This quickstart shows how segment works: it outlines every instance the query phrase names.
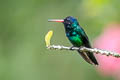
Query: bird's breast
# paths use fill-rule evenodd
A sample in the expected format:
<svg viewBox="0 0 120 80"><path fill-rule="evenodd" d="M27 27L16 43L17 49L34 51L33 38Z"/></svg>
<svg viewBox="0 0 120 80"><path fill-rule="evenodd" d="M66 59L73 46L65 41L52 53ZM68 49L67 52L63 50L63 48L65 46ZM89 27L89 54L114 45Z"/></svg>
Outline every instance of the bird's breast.
<svg viewBox="0 0 120 80"><path fill-rule="evenodd" d="M74 46L76 46L80 47L83 43L80 37L81 36L74 33L72 33L72 35L69 33L66 34L66 35L70 41Z"/></svg>

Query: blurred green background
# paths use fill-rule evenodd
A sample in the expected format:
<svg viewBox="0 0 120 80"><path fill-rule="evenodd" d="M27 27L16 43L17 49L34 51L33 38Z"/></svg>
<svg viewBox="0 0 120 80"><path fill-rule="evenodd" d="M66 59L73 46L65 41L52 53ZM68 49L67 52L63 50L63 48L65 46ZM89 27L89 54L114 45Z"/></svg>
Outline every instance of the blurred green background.
<svg viewBox="0 0 120 80"><path fill-rule="evenodd" d="M112 78L110 77L104 77L99 74L95 67L90 65L83 60L79 55L77 52L67 51L51 50L47 50L45 46L44 37L49 30L53 30L54 31L54 35L52 39L52 44L63 44L67 46L71 46L70 42L69 42L65 36L63 24L59 23L48 23L48 19L58 18L59 19L64 18L67 16L72 16L76 17L85 30L89 37L91 42L100 34L105 25L106 25L113 22L119 22L120 20L120 4L119 6L120 1L118 0L0 0L0 80L112 80Z"/></svg>

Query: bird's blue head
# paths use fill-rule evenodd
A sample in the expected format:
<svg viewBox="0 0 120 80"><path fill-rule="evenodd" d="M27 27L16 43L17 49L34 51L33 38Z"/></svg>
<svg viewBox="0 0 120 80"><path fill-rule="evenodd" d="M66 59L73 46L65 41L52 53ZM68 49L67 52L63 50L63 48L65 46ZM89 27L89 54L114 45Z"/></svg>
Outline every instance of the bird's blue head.
<svg viewBox="0 0 120 80"><path fill-rule="evenodd" d="M76 18L72 17L73 16L69 16L64 19L51 19L47 21L58 22L62 22L63 23L66 30L68 30L76 28L79 24Z"/></svg>
<svg viewBox="0 0 120 80"><path fill-rule="evenodd" d="M63 23L66 29L71 29L76 28L79 24L76 18L72 17L73 16L69 16L65 18Z"/></svg>

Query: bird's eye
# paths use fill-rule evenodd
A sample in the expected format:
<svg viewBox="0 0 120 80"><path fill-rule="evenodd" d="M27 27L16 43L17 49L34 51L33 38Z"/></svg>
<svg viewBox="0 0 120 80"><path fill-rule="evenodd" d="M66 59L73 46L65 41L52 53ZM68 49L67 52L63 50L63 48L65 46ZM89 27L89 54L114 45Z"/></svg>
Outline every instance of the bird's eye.
<svg viewBox="0 0 120 80"><path fill-rule="evenodd" d="M67 18L68 21L70 21L70 18Z"/></svg>
<svg viewBox="0 0 120 80"><path fill-rule="evenodd" d="M66 24L71 24L70 21L66 21Z"/></svg>

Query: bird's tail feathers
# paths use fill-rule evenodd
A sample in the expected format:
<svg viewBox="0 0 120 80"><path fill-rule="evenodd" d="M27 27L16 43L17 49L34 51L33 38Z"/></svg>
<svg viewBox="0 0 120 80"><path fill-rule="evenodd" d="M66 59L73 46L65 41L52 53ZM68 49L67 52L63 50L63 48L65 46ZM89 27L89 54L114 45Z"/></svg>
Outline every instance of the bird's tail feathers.
<svg viewBox="0 0 120 80"><path fill-rule="evenodd" d="M98 65L98 63L93 54L89 52L81 52L78 50L79 53L85 61L91 64Z"/></svg>

